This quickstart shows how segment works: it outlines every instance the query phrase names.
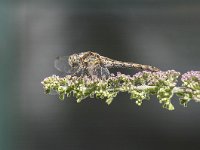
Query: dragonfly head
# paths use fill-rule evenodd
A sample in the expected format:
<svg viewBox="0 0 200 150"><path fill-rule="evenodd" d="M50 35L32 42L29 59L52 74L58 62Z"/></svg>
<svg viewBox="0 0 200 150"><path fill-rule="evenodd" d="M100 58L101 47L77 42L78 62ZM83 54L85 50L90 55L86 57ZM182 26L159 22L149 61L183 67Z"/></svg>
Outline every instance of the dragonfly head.
<svg viewBox="0 0 200 150"><path fill-rule="evenodd" d="M79 55L75 54L71 55L70 55L68 59L68 61L69 65L73 68L75 68L79 67L80 62L80 58Z"/></svg>

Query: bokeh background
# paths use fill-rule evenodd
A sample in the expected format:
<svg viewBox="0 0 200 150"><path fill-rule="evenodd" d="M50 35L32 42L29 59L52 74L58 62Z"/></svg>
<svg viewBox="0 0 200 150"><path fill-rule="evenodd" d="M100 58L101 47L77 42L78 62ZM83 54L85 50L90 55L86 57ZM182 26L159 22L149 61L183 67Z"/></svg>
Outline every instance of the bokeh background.
<svg viewBox="0 0 200 150"><path fill-rule="evenodd" d="M152 97L151 101L145 101L141 107L136 106L134 101L129 99L129 94L119 94L112 104L108 106L102 100L87 99L78 105L73 97L61 102L56 96L44 95L41 82L45 77L60 73L53 66L54 59L58 56L92 50L105 56L124 61L130 61L157 66L163 70L174 69L183 73L190 70L199 70L200 44L200 2L193 0L188 1L184 0L103 0L96 1L88 0L70 0L66 1L52 0L15 0L0 0L0 7L0 81L0 150L100 150L104 149L117 150L123 150L132 149L137 150L174 149L200 149L200 104L191 101L187 109L179 105L178 99L174 97L175 112L162 109L156 98ZM124 73L134 74L136 71L123 69L119 70L112 69L113 72L120 71Z"/></svg>

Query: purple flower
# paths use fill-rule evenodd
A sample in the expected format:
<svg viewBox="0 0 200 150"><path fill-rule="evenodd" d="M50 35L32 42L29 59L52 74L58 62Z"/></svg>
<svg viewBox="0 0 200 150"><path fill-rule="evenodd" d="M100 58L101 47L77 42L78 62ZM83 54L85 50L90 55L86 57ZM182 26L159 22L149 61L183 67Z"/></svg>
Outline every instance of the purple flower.
<svg viewBox="0 0 200 150"><path fill-rule="evenodd" d="M198 81L200 81L200 71L190 71L188 72L183 74L181 78L182 83L183 82L187 82L189 80L194 80L194 79Z"/></svg>

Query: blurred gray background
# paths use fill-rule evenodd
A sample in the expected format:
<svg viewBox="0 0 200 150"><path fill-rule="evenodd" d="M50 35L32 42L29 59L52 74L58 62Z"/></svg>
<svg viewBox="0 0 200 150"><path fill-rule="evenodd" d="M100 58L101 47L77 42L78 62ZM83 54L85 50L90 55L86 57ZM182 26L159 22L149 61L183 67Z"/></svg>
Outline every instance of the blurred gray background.
<svg viewBox="0 0 200 150"><path fill-rule="evenodd" d="M26 0L6 1L0 0L0 65L1 69L0 80L1 101L0 108L0 150L100 150L104 149L117 150L123 150L132 149L137 150L174 149L200 149L200 104L191 101L187 109L180 106L177 97L174 97L173 102L175 106L175 111L164 110L154 96L150 101L145 101L141 107L136 106L135 101L129 99L129 95L123 93L118 95L109 107L102 100L87 99L78 105L73 97L61 102L57 96L45 95L41 83L45 77L60 73L53 66L54 59L58 56L92 50L105 56L124 61L129 61L156 66L163 70L174 69L183 73L190 70L199 70L200 44L200 1L158 0L103 0L99 1L85 0L51 1L39 0L32 1ZM117 70L112 71L121 71L125 73L133 74L137 71L129 70Z"/></svg>

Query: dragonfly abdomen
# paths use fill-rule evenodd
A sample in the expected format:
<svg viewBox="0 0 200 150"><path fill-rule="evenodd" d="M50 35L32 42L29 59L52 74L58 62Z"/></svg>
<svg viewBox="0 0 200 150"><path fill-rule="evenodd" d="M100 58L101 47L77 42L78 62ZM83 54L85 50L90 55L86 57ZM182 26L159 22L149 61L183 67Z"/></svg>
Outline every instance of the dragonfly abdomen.
<svg viewBox="0 0 200 150"><path fill-rule="evenodd" d="M149 65L145 65L134 63L125 62L119 61L113 61L115 60L112 61L108 63L107 63L106 67L111 68L133 68L141 70L153 71L154 72L160 71L161 70L157 68Z"/></svg>

